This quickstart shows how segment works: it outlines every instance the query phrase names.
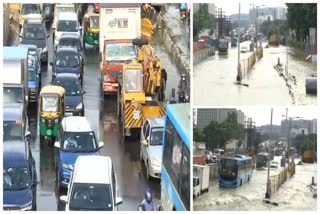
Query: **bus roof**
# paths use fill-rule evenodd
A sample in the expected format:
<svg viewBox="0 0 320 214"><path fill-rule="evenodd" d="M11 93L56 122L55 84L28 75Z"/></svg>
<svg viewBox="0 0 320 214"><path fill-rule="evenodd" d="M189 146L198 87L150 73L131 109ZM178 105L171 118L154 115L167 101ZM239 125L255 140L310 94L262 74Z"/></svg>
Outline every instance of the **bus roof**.
<svg viewBox="0 0 320 214"><path fill-rule="evenodd" d="M171 104L167 105L166 111L166 115L168 116L175 127L180 136L187 146L190 151L190 103L186 103L184 104Z"/></svg>
<svg viewBox="0 0 320 214"><path fill-rule="evenodd" d="M12 60L16 60L23 59L27 58L28 52L28 48L24 47L12 46L4 46L3 49L3 59Z"/></svg>

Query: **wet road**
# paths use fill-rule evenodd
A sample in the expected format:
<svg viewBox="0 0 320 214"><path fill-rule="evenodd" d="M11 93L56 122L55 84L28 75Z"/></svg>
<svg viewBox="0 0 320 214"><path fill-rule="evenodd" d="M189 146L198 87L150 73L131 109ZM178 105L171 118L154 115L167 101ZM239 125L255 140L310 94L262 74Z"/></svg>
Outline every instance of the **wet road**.
<svg viewBox="0 0 320 214"><path fill-rule="evenodd" d="M317 200L312 197L312 193L307 186L311 183L312 176L317 177L317 165L315 164L296 165L296 174L285 182L276 193L273 193L270 200L279 204L279 206L270 205L263 202L266 190L267 170L254 170L252 178L249 183L247 183L242 186L235 189L219 189L217 181L211 183L209 189L209 193L201 195L193 203L195 212L197 210L207 211L212 210L222 210L229 211L233 210L242 211L254 211L258 210L263 211L269 210L270 211L281 211L279 210L294 211L311 210L315 211L317 208ZM271 175L276 172L271 169Z"/></svg>
<svg viewBox="0 0 320 214"><path fill-rule="evenodd" d="M123 198L123 204L119 205L119 210L130 211L136 210L143 197L144 191L149 186L153 192L153 196L156 201L160 201L160 180L156 179L147 180L144 166L139 159L140 145L139 139L129 138L125 144L119 143L116 100L116 96L107 96L101 97L100 92L100 84L99 57L98 53L89 48L85 53L84 82L83 86L86 93L84 96L85 114L92 124L98 139L104 141L104 146L100 151L101 155L107 156L111 157L114 165L119 187L120 194ZM32 153L36 162L39 183L37 191L37 210L49 211L58 210L64 210L64 205L59 202L59 194L56 188L56 176L54 162L55 155L54 148L44 144L39 140L38 125L38 117L37 106L32 106L28 109L29 121L30 119L31 142ZM166 94L168 98L172 88L176 88L180 79L180 75L175 66L171 61L169 56L165 51L164 47L160 44L160 40L154 39L154 47L157 55L160 59L163 67L167 69L168 77ZM51 83L51 67L47 65L42 65L42 86L47 85ZM50 38L48 38L49 62L53 60L53 52L52 33L50 33ZM12 44L14 45L19 43L18 35L14 34ZM65 192L60 194L67 194Z"/></svg>
<svg viewBox="0 0 320 214"><path fill-rule="evenodd" d="M278 48L272 48L264 49L264 54L260 61L257 61L252 70L245 74L244 81L249 87L234 85L237 73L237 48L229 48L229 52L228 56L220 56L217 54L211 57L194 67L193 96L195 105L284 105L293 104L300 105L316 105L317 100L316 96L306 95L305 90L305 77L310 75L316 73L316 66L306 62L294 55L296 51L289 48L289 72L296 76L297 84L293 86L293 91L295 95L295 100L291 96L284 80L281 78L273 67L277 63L277 59L280 58L281 63L285 64L286 55L285 47L281 46ZM240 59L247 58L249 54L240 53ZM247 41L239 46L249 45Z"/></svg>

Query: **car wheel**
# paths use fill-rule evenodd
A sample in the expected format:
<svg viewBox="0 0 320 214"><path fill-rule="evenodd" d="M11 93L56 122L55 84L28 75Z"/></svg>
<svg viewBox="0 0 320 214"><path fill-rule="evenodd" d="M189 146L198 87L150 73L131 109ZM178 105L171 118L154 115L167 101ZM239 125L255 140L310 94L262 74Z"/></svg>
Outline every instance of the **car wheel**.
<svg viewBox="0 0 320 214"><path fill-rule="evenodd" d="M142 149L140 147L140 160L142 161L143 160Z"/></svg>

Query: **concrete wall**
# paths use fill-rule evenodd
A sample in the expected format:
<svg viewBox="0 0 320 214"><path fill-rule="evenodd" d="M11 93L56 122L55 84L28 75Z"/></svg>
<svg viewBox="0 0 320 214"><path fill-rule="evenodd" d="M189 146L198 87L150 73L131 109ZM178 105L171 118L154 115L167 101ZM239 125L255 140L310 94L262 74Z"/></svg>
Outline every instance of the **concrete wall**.
<svg viewBox="0 0 320 214"><path fill-rule="evenodd" d="M190 79L190 61L188 57L191 53L183 53L181 50L174 42L166 27L166 23L160 13L157 18L157 24L159 29L160 27L161 31L161 38L167 51L168 51L177 67L180 73L184 73L186 74L188 79Z"/></svg>
<svg viewBox="0 0 320 214"><path fill-rule="evenodd" d="M214 47L210 47L212 48L207 48L199 50L195 52L193 52L193 64L195 65L201 62L207 58L214 55L216 50Z"/></svg>

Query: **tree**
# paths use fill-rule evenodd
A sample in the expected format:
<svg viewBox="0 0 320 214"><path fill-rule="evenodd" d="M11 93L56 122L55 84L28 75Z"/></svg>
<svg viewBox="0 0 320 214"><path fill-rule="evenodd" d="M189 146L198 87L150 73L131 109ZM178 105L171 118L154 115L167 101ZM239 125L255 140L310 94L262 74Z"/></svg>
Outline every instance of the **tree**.
<svg viewBox="0 0 320 214"><path fill-rule="evenodd" d="M193 35L195 39L201 31L202 30L208 28L213 20L214 20L214 18L213 16L209 16L208 8L208 4L199 4L199 10L195 13L193 15Z"/></svg>
<svg viewBox="0 0 320 214"><path fill-rule="evenodd" d="M302 41L308 37L309 33L309 28L313 27L316 28L317 26L317 4L315 3L286 3L287 7L287 13L288 27L291 29L295 30L296 34L296 39L300 41Z"/></svg>
<svg viewBox="0 0 320 214"><path fill-rule="evenodd" d="M194 128L193 131L193 140L197 142L203 142L204 140L204 136L202 130L198 128Z"/></svg>

